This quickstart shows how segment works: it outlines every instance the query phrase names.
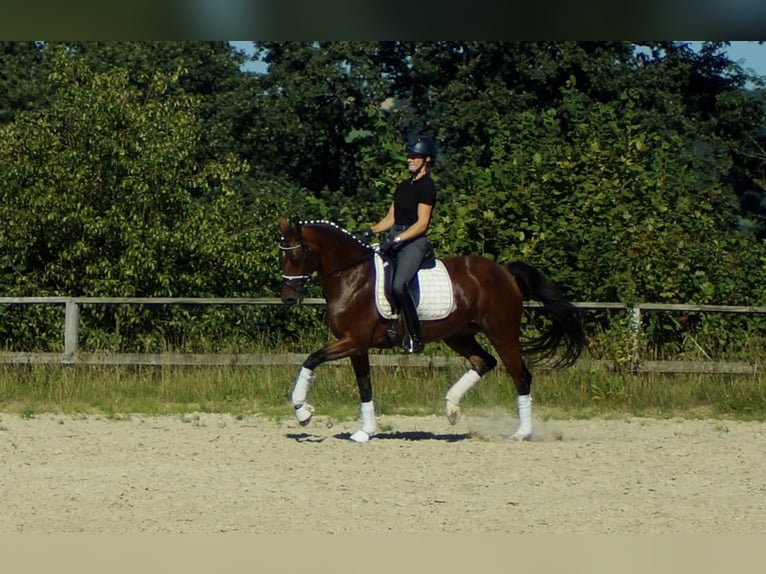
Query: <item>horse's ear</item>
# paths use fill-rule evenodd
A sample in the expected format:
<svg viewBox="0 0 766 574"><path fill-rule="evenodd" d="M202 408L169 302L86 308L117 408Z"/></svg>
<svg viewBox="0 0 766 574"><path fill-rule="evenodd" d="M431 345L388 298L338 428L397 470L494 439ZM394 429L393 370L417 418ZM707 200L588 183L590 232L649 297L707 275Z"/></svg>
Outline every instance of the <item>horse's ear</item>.
<svg viewBox="0 0 766 574"><path fill-rule="evenodd" d="M279 230L282 237L284 237L287 235L288 227L287 221L283 217L279 217Z"/></svg>

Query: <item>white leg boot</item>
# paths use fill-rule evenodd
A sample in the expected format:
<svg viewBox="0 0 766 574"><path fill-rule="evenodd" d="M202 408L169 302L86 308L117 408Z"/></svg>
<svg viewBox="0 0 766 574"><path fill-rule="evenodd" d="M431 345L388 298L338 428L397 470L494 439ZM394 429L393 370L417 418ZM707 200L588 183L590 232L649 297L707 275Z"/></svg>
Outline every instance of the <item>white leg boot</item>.
<svg viewBox="0 0 766 574"><path fill-rule="evenodd" d="M532 432L532 406L531 395L519 395L517 401L519 420L519 427L515 434L510 438L517 441L527 441L531 440Z"/></svg>
<svg viewBox="0 0 766 574"><path fill-rule="evenodd" d="M367 443L373 435L377 432L377 425L373 401L361 403L360 410L360 415L362 424L361 429L351 435L351 440L358 443Z"/></svg>
<svg viewBox="0 0 766 574"><path fill-rule="evenodd" d="M312 370L302 367L298 375L292 391L292 402L296 418L301 425L305 426L309 424L313 415L314 411L313 407L305 402L311 382L313 381L314 373Z"/></svg>
<svg viewBox="0 0 766 574"><path fill-rule="evenodd" d="M481 376L477 371L470 369L461 376L462 377L456 381L446 394L446 399L445 412L450 424L455 425L458 421L462 413L460 402L465 394L480 380Z"/></svg>

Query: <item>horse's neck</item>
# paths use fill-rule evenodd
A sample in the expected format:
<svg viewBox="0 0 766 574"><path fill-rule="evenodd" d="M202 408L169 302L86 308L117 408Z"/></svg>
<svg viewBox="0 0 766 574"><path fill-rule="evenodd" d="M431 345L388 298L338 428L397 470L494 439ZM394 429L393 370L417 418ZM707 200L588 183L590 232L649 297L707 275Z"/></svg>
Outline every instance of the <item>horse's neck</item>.
<svg viewBox="0 0 766 574"><path fill-rule="evenodd" d="M372 252L368 253L362 250L344 247L323 251L321 257L321 274L324 276L346 274L353 272L356 267L362 266L367 262L372 261Z"/></svg>
<svg viewBox="0 0 766 574"><path fill-rule="evenodd" d="M339 293L344 289L358 290L362 288L366 279L372 275L372 262L373 256L372 251L361 249L356 246L335 246L331 247L321 246L321 264L320 275L323 288L327 295Z"/></svg>

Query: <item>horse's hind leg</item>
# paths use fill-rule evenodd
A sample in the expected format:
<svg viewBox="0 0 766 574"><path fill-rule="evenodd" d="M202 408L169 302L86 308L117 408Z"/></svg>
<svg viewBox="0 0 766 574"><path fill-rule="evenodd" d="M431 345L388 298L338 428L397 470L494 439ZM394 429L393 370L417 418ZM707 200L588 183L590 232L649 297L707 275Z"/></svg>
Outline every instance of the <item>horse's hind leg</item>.
<svg viewBox="0 0 766 574"><path fill-rule="evenodd" d="M501 328L495 329L490 328L485 331L493 346L497 351L506 369L513 379L517 392L517 405L519 420L519 429L510 437L514 440L525 441L532 439L532 411L531 390L532 376L521 356L519 341L519 330L507 325L505 329Z"/></svg>
<svg viewBox="0 0 766 574"><path fill-rule="evenodd" d="M370 363L368 353L353 355L350 357L355 374L360 397L360 408L361 428L355 432L350 437L352 441L361 443L368 442L377 430L377 425L372 394L372 388L370 376Z"/></svg>
<svg viewBox="0 0 766 574"><path fill-rule="evenodd" d="M532 411L531 388L532 376L525 363L521 359L521 384L517 383L517 389L519 389L517 397L517 407L519 419L519 427L515 434L510 437L514 440L523 440L521 441L531 440L532 432Z"/></svg>
<svg viewBox="0 0 766 574"><path fill-rule="evenodd" d="M462 398L484 375L495 367L497 363L496 359L478 343L473 335L461 335L447 338L443 340L447 345L470 362L471 366L450 388L446 394L445 413L451 424L456 424L462 413L460 402Z"/></svg>

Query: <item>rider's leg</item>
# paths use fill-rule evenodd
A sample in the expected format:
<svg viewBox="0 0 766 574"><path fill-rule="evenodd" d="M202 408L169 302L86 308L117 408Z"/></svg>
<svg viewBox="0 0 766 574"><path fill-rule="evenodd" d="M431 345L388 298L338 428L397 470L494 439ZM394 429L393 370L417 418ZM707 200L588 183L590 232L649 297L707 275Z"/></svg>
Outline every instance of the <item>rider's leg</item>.
<svg viewBox="0 0 766 574"><path fill-rule="evenodd" d="M403 328L402 345L403 350L408 353L416 353L422 351L423 347L420 325L415 304L410 288L410 283L421 265L425 248L427 244L424 237L402 247L397 254L396 268L392 283L392 292L398 307Z"/></svg>
<svg viewBox="0 0 766 574"><path fill-rule="evenodd" d="M422 341L420 323L415 305L409 285L407 284L402 294L397 296L403 322L405 329L405 335L402 341L402 348L407 353L418 353L422 351L424 347Z"/></svg>

